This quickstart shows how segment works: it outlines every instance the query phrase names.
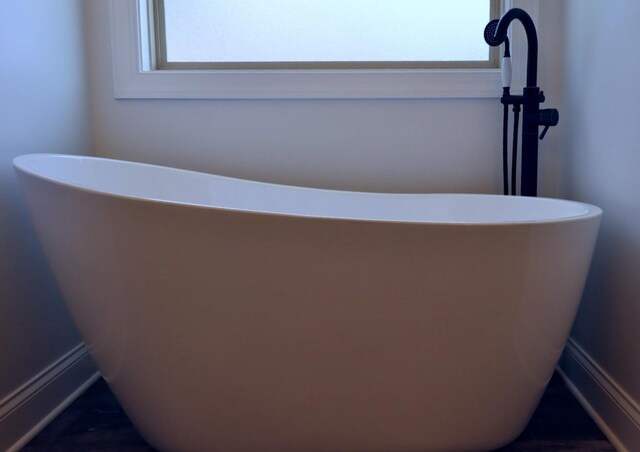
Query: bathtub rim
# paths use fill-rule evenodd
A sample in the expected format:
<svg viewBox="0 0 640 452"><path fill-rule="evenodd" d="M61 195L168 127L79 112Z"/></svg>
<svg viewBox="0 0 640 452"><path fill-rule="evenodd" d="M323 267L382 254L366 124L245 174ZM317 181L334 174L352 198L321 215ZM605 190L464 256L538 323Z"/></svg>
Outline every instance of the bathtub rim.
<svg viewBox="0 0 640 452"><path fill-rule="evenodd" d="M113 162L120 164L158 168L165 170L208 176L246 184L292 188L296 190L335 193L349 193L361 196L395 196L454 197L501 198L506 195L478 193L426 193L404 192L373 192L318 188L259 181L148 163L86 155L51 153L30 153L17 156L12 161L15 170L42 180L61 186L101 196L146 203L221 211L240 214L248 214L291 218L365 223L394 224L470 227L501 227L552 224L586 220L601 217L603 210L597 206L579 201L558 198L538 197L517 197L538 202L537 200L562 204L571 204L580 206L586 209L585 213L557 218L535 220L492 221L442 221L432 220L426 221L410 220L378 219L323 215L298 214L283 212L227 207L149 197L121 194L89 187L56 178L25 168L23 160L48 158L78 160L86 159Z"/></svg>

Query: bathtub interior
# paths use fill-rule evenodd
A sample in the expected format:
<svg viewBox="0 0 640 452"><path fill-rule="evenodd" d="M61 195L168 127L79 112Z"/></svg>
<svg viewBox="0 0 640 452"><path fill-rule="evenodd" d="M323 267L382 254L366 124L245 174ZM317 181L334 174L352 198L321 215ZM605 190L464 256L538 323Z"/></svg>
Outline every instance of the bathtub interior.
<svg viewBox="0 0 640 452"><path fill-rule="evenodd" d="M377 221L420 222L456 224L492 224L555 221L600 214L600 208L577 202L544 198L506 197L497 195L376 193L331 190L297 187L245 180L159 166L101 158L45 154L33 154L15 158L15 165L21 170L56 182L103 193L149 200L227 209L290 215Z"/></svg>

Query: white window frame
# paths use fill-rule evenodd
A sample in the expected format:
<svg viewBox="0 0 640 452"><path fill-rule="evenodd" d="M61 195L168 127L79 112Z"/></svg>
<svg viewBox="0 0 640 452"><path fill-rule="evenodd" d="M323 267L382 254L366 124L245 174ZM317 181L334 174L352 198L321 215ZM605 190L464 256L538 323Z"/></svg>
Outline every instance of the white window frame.
<svg viewBox="0 0 640 452"><path fill-rule="evenodd" d="M146 0L111 0L112 45L114 96L119 99L314 99L457 98L496 98L501 96L500 69L343 69L199 70L152 70L148 54L149 39L146 13L142 13L146 7ZM521 86L524 79L527 46L524 34L517 25L511 35L512 63L514 70L514 87ZM536 24L538 15L538 0L503 0L503 11L515 7L522 7L528 11Z"/></svg>

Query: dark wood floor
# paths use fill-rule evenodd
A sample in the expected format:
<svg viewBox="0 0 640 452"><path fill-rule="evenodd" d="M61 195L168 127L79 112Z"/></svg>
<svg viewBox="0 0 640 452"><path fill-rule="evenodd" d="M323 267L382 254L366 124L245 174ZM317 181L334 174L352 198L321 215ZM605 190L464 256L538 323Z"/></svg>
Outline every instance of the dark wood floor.
<svg viewBox="0 0 640 452"><path fill-rule="evenodd" d="M51 452L62 451L66 452L115 451L133 452L153 450L137 432L115 399L104 380L100 379L62 413L22 450L26 451ZM572 395L559 376L555 375L551 381L538 408L526 429L519 438L500 451L588 451L593 452L616 451Z"/></svg>

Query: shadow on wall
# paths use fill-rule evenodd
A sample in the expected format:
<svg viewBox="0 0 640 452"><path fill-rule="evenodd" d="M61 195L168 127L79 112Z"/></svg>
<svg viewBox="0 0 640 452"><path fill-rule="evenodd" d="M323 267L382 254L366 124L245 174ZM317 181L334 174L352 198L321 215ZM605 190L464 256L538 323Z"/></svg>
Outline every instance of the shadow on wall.
<svg viewBox="0 0 640 452"><path fill-rule="evenodd" d="M83 1L52 2L45 0L31 0L24 2L0 0L0 53L2 60L0 67L0 97L2 104L0 111L0 364L0 399L34 376L80 342L79 336L68 314L30 223L11 162L18 154L40 152L83 153L91 146L91 128L83 30Z"/></svg>

